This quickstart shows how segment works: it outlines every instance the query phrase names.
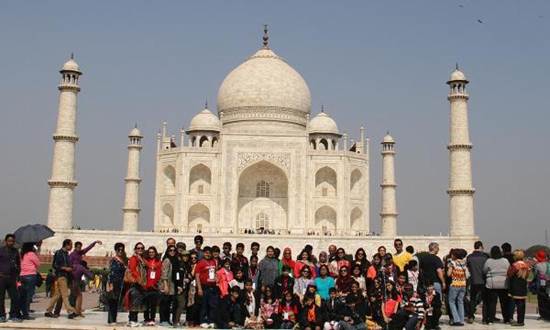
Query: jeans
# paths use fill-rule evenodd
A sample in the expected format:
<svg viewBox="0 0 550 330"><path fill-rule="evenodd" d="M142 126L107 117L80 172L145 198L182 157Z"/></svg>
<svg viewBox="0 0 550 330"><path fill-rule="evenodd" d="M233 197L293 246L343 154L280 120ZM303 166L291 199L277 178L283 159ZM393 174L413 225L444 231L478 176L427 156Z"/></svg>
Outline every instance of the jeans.
<svg viewBox="0 0 550 330"><path fill-rule="evenodd" d="M441 283L437 282L435 282L433 283L434 289L437 293L439 293L440 296L443 300L443 295Z"/></svg>
<svg viewBox="0 0 550 330"><path fill-rule="evenodd" d="M466 289L463 287L457 287L449 286L448 298L449 304L453 319L453 323L464 323L464 298Z"/></svg>
<svg viewBox="0 0 550 330"><path fill-rule="evenodd" d="M5 294L7 290L10 300L10 313L9 311L10 318L19 318L20 314L19 305L20 307L19 298L19 294L16 287L16 278L8 275L0 275L0 317L6 317L5 308Z"/></svg>
<svg viewBox="0 0 550 330"><path fill-rule="evenodd" d="M200 317L200 323L215 323L217 319L216 316L218 304L219 296L218 288L215 286L206 286L206 285L202 287L203 291L203 295L201 300Z"/></svg>
<svg viewBox="0 0 550 330"><path fill-rule="evenodd" d="M20 298L20 308L22 316L25 317L29 316L29 311L31 302L33 297L35 293L36 284L37 280L36 273L31 275L26 275L21 277Z"/></svg>

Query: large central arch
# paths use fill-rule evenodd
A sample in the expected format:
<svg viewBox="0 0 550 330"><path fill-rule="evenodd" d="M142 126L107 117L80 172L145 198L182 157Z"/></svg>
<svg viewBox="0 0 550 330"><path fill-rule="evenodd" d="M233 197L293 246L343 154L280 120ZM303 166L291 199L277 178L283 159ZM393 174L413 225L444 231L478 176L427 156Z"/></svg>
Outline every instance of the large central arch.
<svg viewBox="0 0 550 330"><path fill-rule="evenodd" d="M237 230L248 229L252 229L256 230L258 216L269 218L270 228L275 230L288 228L287 222L288 214L288 178L282 169L275 165L269 162L264 160L249 166L239 176L237 223Z"/></svg>

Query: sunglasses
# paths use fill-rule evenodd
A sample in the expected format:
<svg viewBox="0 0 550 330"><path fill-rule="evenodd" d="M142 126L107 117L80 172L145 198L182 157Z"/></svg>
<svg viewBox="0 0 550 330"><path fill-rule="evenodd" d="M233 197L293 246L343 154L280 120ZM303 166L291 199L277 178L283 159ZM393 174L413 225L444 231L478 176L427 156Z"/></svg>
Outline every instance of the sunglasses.
<svg viewBox="0 0 550 330"><path fill-rule="evenodd" d="M169 249L168 252L176 252L176 250L174 249Z"/></svg>

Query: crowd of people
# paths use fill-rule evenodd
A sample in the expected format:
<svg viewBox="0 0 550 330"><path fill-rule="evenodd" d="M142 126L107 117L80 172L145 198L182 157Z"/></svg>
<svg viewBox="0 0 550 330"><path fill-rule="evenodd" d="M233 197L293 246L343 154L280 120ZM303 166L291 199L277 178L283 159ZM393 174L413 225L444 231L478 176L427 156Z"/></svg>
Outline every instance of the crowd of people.
<svg viewBox="0 0 550 330"><path fill-rule="evenodd" d="M4 246L0 247L0 324L7 321L18 322L35 319L31 314L31 304L35 295L36 288L41 286L45 282L46 294L50 296L50 300L45 317L59 317L63 304L66 309L70 319L83 317L82 302L82 280L86 278L94 278L94 274L89 270L83 256L97 244L102 244L102 241L95 241L85 248L81 242L75 242L73 250L73 242L67 239L61 248L53 255L52 270L46 276L45 280L39 270L41 265L38 253L41 242L35 242L23 243L19 250L15 247L16 237L12 234L7 234L4 239ZM5 295L7 291L10 301L10 307L9 318L6 318L5 306Z"/></svg>
<svg viewBox="0 0 550 330"><path fill-rule="evenodd" d="M216 328L357 329L439 329L441 315L445 312L449 315L449 325L456 326L473 323L478 305L482 302L481 321L484 325L497 322L523 327L527 298L529 290L537 295L540 317L550 321L550 263L545 251L539 251L533 259L525 257L523 250L513 250L508 243L492 247L487 254L481 242L476 242L471 253L457 247L440 259L438 243L430 243L426 252L415 252L412 246L404 247L402 239L395 239L392 253L381 245L370 258L362 247L351 256L343 248L333 245L315 255L311 244L296 253L289 248L265 247L265 255L259 257L260 244L252 243L245 257L245 245L226 242L221 246L203 246L203 236L194 237L194 247L188 250L185 243L169 237L163 250L137 242L130 256L122 242L115 245L101 297L108 309L107 323L115 325L120 309L128 311L128 326L159 326ZM8 235L5 246L0 249L0 319L5 321L4 296L6 290L11 298L10 319L32 319L28 312L34 289L38 264L35 247L23 246L20 252L13 247L13 237ZM83 249L81 244L67 239L55 254L52 266L55 276L53 293L45 317L57 317L62 303L66 308L69 318L78 318L82 313L80 289L74 285L88 271L81 257L99 241ZM496 302L500 302L501 319L497 317ZM76 300L69 302L69 290Z"/></svg>

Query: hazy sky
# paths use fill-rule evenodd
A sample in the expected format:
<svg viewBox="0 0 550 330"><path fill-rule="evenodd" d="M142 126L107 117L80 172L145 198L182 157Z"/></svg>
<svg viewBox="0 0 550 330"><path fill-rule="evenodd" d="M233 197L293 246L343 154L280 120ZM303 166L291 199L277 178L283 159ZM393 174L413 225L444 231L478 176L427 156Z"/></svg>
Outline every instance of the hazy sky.
<svg viewBox="0 0 550 330"><path fill-rule="evenodd" d="M84 228L113 229L121 227L128 132L137 121L145 137L142 161L141 229L152 229L155 134L165 119L174 134L200 110L206 97L214 107L218 87L226 74L261 46L262 24L270 24L270 46L304 76L312 93L313 113L318 112L322 103L342 130L357 138L360 124L365 124L371 143L371 229L379 231L381 157L379 142L388 129L397 141L398 227L401 234L436 234L448 232L448 150L448 109L446 81L457 60L470 80L470 130L473 146L476 231L488 244L506 240L523 245L544 241L544 228L550 228L550 115L548 77L550 73L550 1L438 1L162 1L0 1L0 233L13 230L23 223L46 222L49 178L57 109L59 68L73 51L83 71L78 113L77 178L74 223Z"/></svg>

